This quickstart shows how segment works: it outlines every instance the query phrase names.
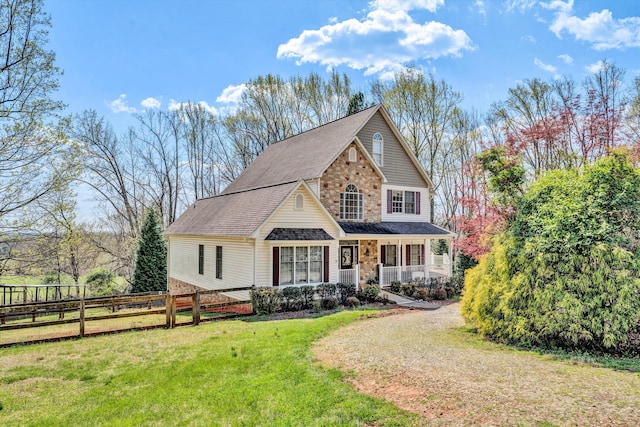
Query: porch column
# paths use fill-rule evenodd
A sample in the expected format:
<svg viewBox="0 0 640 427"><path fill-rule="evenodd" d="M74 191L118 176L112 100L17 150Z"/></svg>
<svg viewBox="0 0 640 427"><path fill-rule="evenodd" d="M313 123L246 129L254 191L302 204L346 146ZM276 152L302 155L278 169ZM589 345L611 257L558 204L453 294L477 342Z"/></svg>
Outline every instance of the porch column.
<svg viewBox="0 0 640 427"><path fill-rule="evenodd" d="M432 265L431 260L432 262L431 249L431 239L425 239L424 245L425 249L424 263L425 265L425 279L429 279L430 277L431 265Z"/></svg>
<svg viewBox="0 0 640 427"><path fill-rule="evenodd" d="M448 255L449 261L447 265L447 269L446 272L448 273L448 277L452 277L452 272L453 252L453 239L449 239L448 242Z"/></svg>
<svg viewBox="0 0 640 427"><path fill-rule="evenodd" d="M402 251L401 240L397 240L397 246L396 261L398 266L396 276L397 274L397 276L396 280L401 282L402 280L402 264L403 266L402 259Z"/></svg>

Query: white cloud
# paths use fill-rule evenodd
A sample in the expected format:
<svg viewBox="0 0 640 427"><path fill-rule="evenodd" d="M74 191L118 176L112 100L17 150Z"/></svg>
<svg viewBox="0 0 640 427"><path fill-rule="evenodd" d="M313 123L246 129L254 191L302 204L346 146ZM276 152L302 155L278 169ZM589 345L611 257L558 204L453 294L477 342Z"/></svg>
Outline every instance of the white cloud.
<svg viewBox="0 0 640 427"><path fill-rule="evenodd" d="M505 12L510 13L517 10L522 13L527 11L535 6L538 0L505 0L504 3Z"/></svg>
<svg viewBox="0 0 640 427"><path fill-rule="evenodd" d="M160 108L161 104L161 101L157 99L152 97L149 97L141 101L141 105L145 108L150 109L156 109Z"/></svg>
<svg viewBox="0 0 640 427"><path fill-rule="evenodd" d="M216 102L225 103L234 103L234 104L239 102L242 94L246 88L245 83L240 85L231 85L224 89L221 95L216 98Z"/></svg>
<svg viewBox="0 0 640 427"><path fill-rule="evenodd" d="M592 73L597 73L602 69L604 62L601 60L600 60L595 63L585 67L586 70Z"/></svg>
<svg viewBox="0 0 640 427"><path fill-rule="evenodd" d="M522 36L522 39L529 42L533 44L535 44L537 41L535 37L531 35L524 35L526 36Z"/></svg>
<svg viewBox="0 0 640 427"><path fill-rule="evenodd" d="M568 0L566 3L560 0L555 0L542 5L547 8L556 11L554 19L549 28L560 39L563 32L573 35L576 40L589 42L595 50L620 49L632 47L640 47L640 17L632 17L620 19L615 19L611 11L607 9L597 12L591 12L587 17L583 19L573 15L573 0Z"/></svg>
<svg viewBox="0 0 640 427"><path fill-rule="evenodd" d="M544 71L546 71L554 74L554 78L556 78L556 79L560 77L555 66L548 64L546 64L541 61L537 58L534 59L534 64L539 68Z"/></svg>
<svg viewBox="0 0 640 427"><path fill-rule="evenodd" d="M483 0L476 0L473 4L473 5L479 14L486 18L487 14L486 6Z"/></svg>
<svg viewBox="0 0 640 427"><path fill-rule="evenodd" d="M571 64L573 63L573 59L570 55L566 54L561 54L557 56L567 64Z"/></svg>
<svg viewBox="0 0 640 427"><path fill-rule="evenodd" d="M190 102L178 102L173 99L170 99L168 107L168 110L173 111L178 110L184 106L188 106L189 104L193 104L197 105L201 107L206 111L214 115L218 115L218 110L214 107L209 105L206 101L200 101L196 103Z"/></svg>
<svg viewBox="0 0 640 427"><path fill-rule="evenodd" d="M137 111L134 107L130 107L126 99L127 94L121 94L118 98L108 103L109 108L111 109L113 113L118 113L123 112L130 113L134 113Z"/></svg>
<svg viewBox="0 0 640 427"><path fill-rule="evenodd" d="M330 68L344 65L357 70L364 70L364 75L385 74L398 70L407 62L424 59L433 59L443 56L460 56L464 50L472 50L471 40L463 30L456 30L445 24L433 21L422 24L416 23L408 12L417 9L435 12L438 7L444 4L444 0L376 0L371 3L366 17L360 20L354 18L339 22L333 22L316 30L304 30L297 38L293 38L278 47L277 59L295 59L298 64L307 63L318 63Z"/></svg>

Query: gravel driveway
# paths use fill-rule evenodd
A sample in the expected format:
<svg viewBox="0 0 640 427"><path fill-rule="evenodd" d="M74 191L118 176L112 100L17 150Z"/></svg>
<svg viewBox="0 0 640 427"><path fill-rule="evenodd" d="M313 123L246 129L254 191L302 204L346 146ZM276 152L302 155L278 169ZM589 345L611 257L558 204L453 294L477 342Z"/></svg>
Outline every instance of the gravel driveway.
<svg viewBox="0 0 640 427"><path fill-rule="evenodd" d="M593 367L583 364L553 360L549 357L516 350L484 341L464 330L459 304L451 304L434 311L418 311L396 310L396 314L357 322L339 330L318 342L314 349L314 355L323 365L340 369L348 373L350 380L359 391L393 402L396 406L419 414L425 425L495 425L640 426L640 374Z"/></svg>

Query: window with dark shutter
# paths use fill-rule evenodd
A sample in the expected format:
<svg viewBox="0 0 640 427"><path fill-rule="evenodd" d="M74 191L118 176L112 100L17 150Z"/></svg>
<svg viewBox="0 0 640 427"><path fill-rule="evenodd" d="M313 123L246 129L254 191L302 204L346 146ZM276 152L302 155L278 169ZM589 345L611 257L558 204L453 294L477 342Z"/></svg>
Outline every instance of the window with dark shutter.
<svg viewBox="0 0 640 427"><path fill-rule="evenodd" d="M415 213L418 215L422 214L421 213L420 192L415 192Z"/></svg>
<svg viewBox="0 0 640 427"><path fill-rule="evenodd" d="M324 283L329 281L329 246L324 246L324 260L323 258L324 264L323 279Z"/></svg>
<svg viewBox="0 0 640 427"><path fill-rule="evenodd" d="M392 203L393 195L393 191L389 189L387 191L387 214L391 214L393 205Z"/></svg>
<svg viewBox="0 0 640 427"><path fill-rule="evenodd" d="M205 274L204 273L204 245L199 245L198 248L198 273L201 275Z"/></svg>
<svg viewBox="0 0 640 427"><path fill-rule="evenodd" d="M274 286L278 286L280 278L279 277L279 270L280 260L279 247L274 247L273 249L272 268L273 272L272 276L272 285Z"/></svg>
<svg viewBox="0 0 640 427"><path fill-rule="evenodd" d="M222 247L220 246L216 246L216 279L222 279Z"/></svg>

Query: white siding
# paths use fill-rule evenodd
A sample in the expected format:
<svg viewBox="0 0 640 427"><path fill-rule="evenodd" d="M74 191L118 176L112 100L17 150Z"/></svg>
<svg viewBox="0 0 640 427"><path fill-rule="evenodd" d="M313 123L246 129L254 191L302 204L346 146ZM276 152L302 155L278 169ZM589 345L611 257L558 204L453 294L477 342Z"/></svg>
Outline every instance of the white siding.
<svg viewBox="0 0 640 427"><path fill-rule="evenodd" d="M339 228L330 218L328 214L319 203L305 188L301 187L298 191L294 192L273 215L261 227L256 243L257 269L256 286L271 286L273 274L272 269L272 246L320 245L330 247L330 273L329 281L336 283L338 275L338 246ZM335 240L314 242L307 241L301 242L289 241L285 242L273 242L264 240L274 228L322 228ZM304 210L296 210L294 204L296 194L304 194Z"/></svg>
<svg viewBox="0 0 640 427"><path fill-rule="evenodd" d="M236 239L228 239L193 236L186 237L180 236L171 236L169 241L170 249L170 274L173 278L207 289L223 289L248 286L253 285L253 248L254 244L252 240ZM216 246L222 246L222 279L215 279ZM199 257L199 248L200 244L204 245L204 274L200 275L198 271Z"/></svg>
<svg viewBox="0 0 640 427"><path fill-rule="evenodd" d="M382 221L385 222L430 222L430 206L429 189L422 187L414 187L391 185L382 184L382 201L381 205ZM420 192L420 215L412 214L397 213L387 214L387 190L396 190Z"/></svg>

